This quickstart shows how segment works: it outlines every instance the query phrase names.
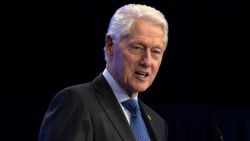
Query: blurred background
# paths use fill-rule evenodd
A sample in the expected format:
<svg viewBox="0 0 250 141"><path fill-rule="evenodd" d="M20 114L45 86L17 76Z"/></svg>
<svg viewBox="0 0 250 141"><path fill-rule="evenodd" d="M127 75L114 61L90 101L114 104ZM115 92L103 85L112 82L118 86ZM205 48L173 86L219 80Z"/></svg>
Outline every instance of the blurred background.
<svg viewBox="0 0 250 141"><path fill-rule="evenodd" d="M105 63L103 55L104 40L110 18L117 8L128 3L138 3L151 5L165 14L169 24L169 41L158 76L153 85L144 93L140 95L141 99L147 103L167 120L169 125L169 140L174 141L205 141L217 140L217 136L213 127L219 127L226 141L250 141L249 133L250 129L250 104L241 82L242 73L240 62L241 55L236 38L236 0L206 0L202 1L170 0L112 0L100 1L94 0L90 1L76 0L66 1L46 0L44 1L15 1L1 2L0 6L1 16L0 41L1 77L1 126L4 135L11 140L20 139L30 141L37 140L39 128L50 101L57 92L65 87L90 81L105 69Z"/></svg>

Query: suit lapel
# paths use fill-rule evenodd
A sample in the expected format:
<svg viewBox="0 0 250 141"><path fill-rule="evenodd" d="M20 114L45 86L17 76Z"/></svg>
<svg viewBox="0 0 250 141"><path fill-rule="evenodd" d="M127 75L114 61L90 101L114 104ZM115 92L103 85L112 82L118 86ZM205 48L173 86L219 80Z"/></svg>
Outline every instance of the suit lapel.
<svg viewBox="0 0 250 141"><path fill-rule="evenodd" d="M131 131L130 127L124 114L120 106L118 101L113 93L111 88L110 87L102 74L100 74L93 82L94 88L98 91L97 98L103 108L103 109L110 120L110 121L119 134L123 140L128 140L133 141L135 140Z"/></svg>
<svg viewBox="0 0 250 141"><path fill-rule="evenodd" d="M159 141L160 139L160 138L157 132L158 131L158 127L154 126L158 124L155 124L156 121L157 123L156 119L154 119L147 108L147 106L141 101L139 101L140 107L141 107L142 115L143 118L147 127L150 137L152 141Z"/></svg>

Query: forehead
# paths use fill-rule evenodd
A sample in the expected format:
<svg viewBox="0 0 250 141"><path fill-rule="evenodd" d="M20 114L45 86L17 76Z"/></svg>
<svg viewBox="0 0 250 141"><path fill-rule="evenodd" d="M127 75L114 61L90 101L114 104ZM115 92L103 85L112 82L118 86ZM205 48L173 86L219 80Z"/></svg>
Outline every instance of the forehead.
<svg viewBox="0 0 250 141"><path fill-rule="evenodd" d="M134 21L130 28L130 32L134 32L132 31L139 33L144 33L144 34L148 33L157 34L155 33L162 35L163 37L164 33L163 35L163 29L161 25L150 21L141 19L138 19Z"/></svg>
<svg viewBox="0 0 250 141"><path fill-rule="evenodd" d="M156 24L149 21L143 20L136 20L131 26L130 31L128 36L131 41L134 42L143 42L151 44L155 44L162 47L164 46L164 32L161 25L160 24Z"/></svg>

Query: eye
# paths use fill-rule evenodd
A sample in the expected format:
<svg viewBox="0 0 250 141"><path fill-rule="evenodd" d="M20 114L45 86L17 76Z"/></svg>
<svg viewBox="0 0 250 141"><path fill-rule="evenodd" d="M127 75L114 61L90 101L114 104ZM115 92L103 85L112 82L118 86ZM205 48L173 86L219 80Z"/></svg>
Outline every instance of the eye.
<svg viewBox="0 0 250 141"><path fill-rule="evenodd" d="M151 50L152 54L152 57L156 59L160 59L163 55L163 53L162 49L156 48L155 48Z"/></svg>
<svg viewBox="0 0 250 141"><path fill-rule="evenodd" d="M162 50L160 49L154 49L153 48L152 53L157 54L162 54Z"/></svg>
<svg viewBox="0 0 250 141"><path fill-rule="evenodd" d="M129 47L129 52L135 54L140 54L144 52L145 50L146 49L142 46L138 45L133 45Z"/></svg>
<svg viewBox="0 0 250 141"><path fill-rule="evenodd" d="M135 50L143 50L145 49L141 46L132 46L132 49Z"/></svg>

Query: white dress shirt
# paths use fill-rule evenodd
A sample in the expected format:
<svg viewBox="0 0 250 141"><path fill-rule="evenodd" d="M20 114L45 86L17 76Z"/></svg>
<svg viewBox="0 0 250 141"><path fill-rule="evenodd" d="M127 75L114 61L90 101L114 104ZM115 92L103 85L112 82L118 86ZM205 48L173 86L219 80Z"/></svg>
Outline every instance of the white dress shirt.
<svg viewBox="0 0 250 141"><path fill-rule="evenodd" d="M103 74L105 78L110 86L122 109L124 113L129 124L130 124L130 117L131 115L130 111L129 111L121 104L122 102L127 100L131 98L126 93L120 86L108 71L105 67L105 71L104 69ZM134 99L138 102L138 93L136 93L134 97L132 97ZM151 141L150 137L148 135L148 141Z"/></svg>
<svg viewBox="0 0 250 141"><path fill-rule="evenodd" d="M126 94L126 93L119 85L108 71L106 68L103 72L103 74L105 78L109 84L119 103L127 119L129 124L130 124L130 117L131 113L120 103L127 100L131 98ZM138 93L132 98L136 100L137 102L138 100Z"/></svg>

